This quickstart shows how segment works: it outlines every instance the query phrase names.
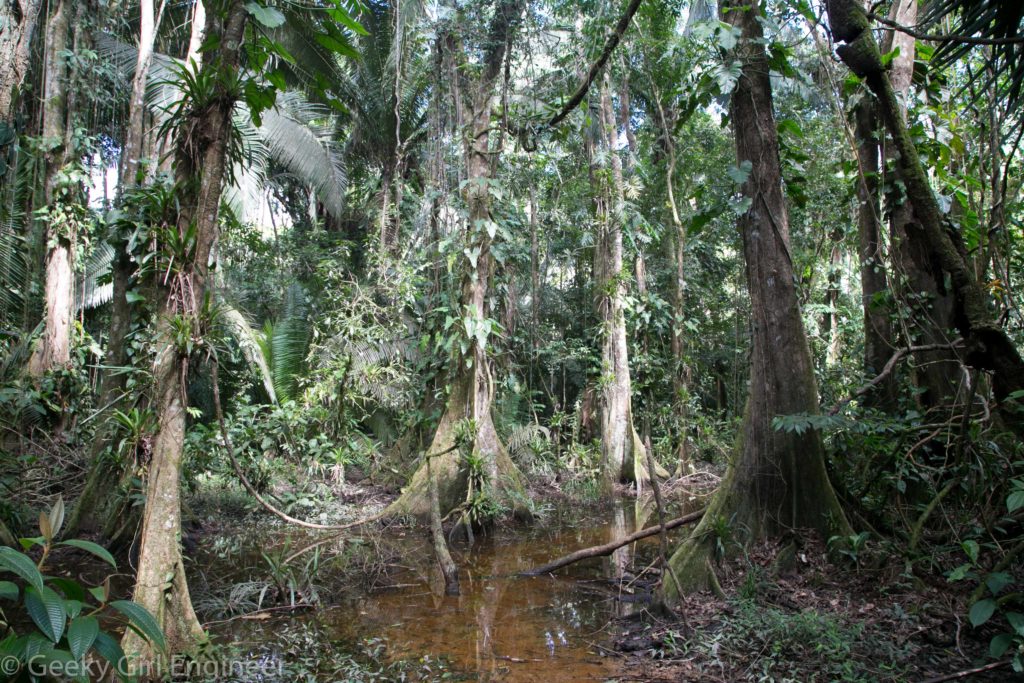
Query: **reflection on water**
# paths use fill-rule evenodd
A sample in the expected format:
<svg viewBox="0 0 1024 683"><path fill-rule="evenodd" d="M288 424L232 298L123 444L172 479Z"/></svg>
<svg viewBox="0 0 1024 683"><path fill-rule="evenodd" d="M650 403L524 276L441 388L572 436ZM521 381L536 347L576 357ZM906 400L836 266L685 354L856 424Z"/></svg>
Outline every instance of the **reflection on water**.
<svg viewBox="0 0 1024 683"><path fill-rule="evenodd" d="M460 569L462 595L445 597L440 572L436 570L427 543L411 550L404 569L395 576L395 587L363 596L350 606L339 607L321 615L321 621L334 626L342 638L386 637L391 655L398 659L429 655L447 655L454 668L477 672L481 681L522 681L603 680L616 674L618 661L602 656L595 642L603 639L600 632L610 619L636 606L620 602L603 578L621 579L631 564L633 547L623 547L610 557L581 562L562 570L557 577L518 578L514 574L574 550L620 539L634 531L638 515L643 522L648 513L635 509L631 501L609 510L607 523L591 522L584 528L573 528L573 520L556 516L533 528L500 531L469 548L455 544L452 550Z"/></svg>
<svg viewBox="0 0 1024 683"><path fill-rule="evenodd" d="M577 509L558 509L533 526L503 528L481 538L471 547L456 543L451 550L460 571L461 596L445 596L443 579L433 556L428 530L390 537L400 550L400 564L389 574L389 585L310 613L275 616L261 622L234 622L236 637L250 642L273 641L275 629L312 618L330 641L356 644L367 639L383 639L388 645L386 656L396 660L418 660L426 656L447 658L452 670L474 674L477 681L602 681L620 674L620 660L602 655L603 630L613 618L630 614L644 606L644 589L635 589L630 572L647 565L656 554L657 537L644 540L642 560L634 557L638 544L627 545L607 557L585 560L558 571L557 576L522 578L515 575L577 550L624 538L639 526L656 523L649 501L621 501L596 516L583 519ZM233 572L247 571L246 556L233 565Z"/></svg>

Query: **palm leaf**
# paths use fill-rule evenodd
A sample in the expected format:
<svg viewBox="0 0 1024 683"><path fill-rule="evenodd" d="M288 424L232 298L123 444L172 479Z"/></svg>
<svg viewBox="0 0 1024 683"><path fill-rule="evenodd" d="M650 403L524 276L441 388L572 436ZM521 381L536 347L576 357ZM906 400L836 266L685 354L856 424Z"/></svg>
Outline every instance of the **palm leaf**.
<svg viewBox="0 0 1024 683"><path fill-rule="evenodd" d="M84 277L80 287L76 293L75 310L79 311L83 309L89 310L103 305L110 302L113 297L113 284L109 282L101 283L110 273L116 250L108 243L100 242L93 250L86 263L84 270Z"/></svg>
<svg viewBox="0 0 1024 683"><path fill-rule="evenodd" d="M298 284L290 286L287 294L283 317L272 327L269 343L271 352L270 365L275 392L281 401L294 397L298 394L298 379L304 367L310 339L310 322L308 316L308 306L305 293Z"/></svg>
<svg viewBox="0 0 1024 683"><path fill-rule="evenodd" d="M267 358L264 353L260 335L254 330L245 316L236 308L222 298L218 301L221 320L238 345L244 357L253 369L258 372L268 397L272 403L277 403L277 395L274 384L274 378Z"/></svg>

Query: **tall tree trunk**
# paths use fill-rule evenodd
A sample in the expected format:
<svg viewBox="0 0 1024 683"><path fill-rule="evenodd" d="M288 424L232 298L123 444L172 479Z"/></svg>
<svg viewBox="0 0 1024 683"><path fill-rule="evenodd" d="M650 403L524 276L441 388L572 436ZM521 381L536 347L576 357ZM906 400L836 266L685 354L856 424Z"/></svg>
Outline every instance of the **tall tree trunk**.
<svg viewBox="0 0 1024 683"><path fill-rule="evenodd" d="M68 363L70 358L71 333L73 322L73 244L75 237L72 220L58 222L52 219L46 223L45 242L47 246L44 270L44 292L45 308L42 335L37 341L29 362L29 374L40 378L45 372ZM47 147L43 185L43 206L52 210L61 197L60 172L67 160L66 125L67 121L66 92L68 73L66 53L70 23L70 9L66 0L55 0L46 26L44 51L43 120L42 130L44 142Z"/></svg>
<svg viewBox="0 0 1024 683"><path fill-rule="evenodd" d="M826 294L826 304L827 308L825 329L827 345L826 362L828 366L834 366L838 363L841 352L841 337L839 329L839 313L838 309L841 290L842 248L842 232L839 228L832 232L831 239L833 244L830 252Z"/></svg>
<svg viewBox="0 0 1024 683"><path fill-rule="evenodd" d="M523 484L520 473L510 458L496 431L491 414L494 386L486 338L470 338L466 352L453 353L454 377L447 405L426 455L433 456L432 469L436 478L441 511L447 513L466 501L470 494L485 493L505 502L521 512ZM467 178L463 185L463 197L468 210L468 230L471 236L470 253L475 254L475 261L463 281L461 297L463 323L477 329L489 320L488 292L494 268L488 225L492 221L489 184L492 180L492 159L497 153L490 149L491 118L496 96L496 86L507 47L519 24L524 4L523 0L500 0L489 26L482 71L474 83L459 82L456 102L460 109L460 118L466 126L463 139ZM429 475L425 464L420 466L402 496L388 508L395 514L410 514L425 518L430 514ZM468 419L475 429L465 446L481 464L479 473L470 473L456 444L460 428ZM465 60L464 50L452 36L446 42L447 48ZM474 490L474 475L479 475L487 491Z"/></svg>
<svg viewBox="0 0 1024 683"><path fill-rule="evenodd" d="M910 197L901 196L903 188L897 183L887 182L893 189L890 193L890 229L895 277L893 283L902 299L910 308L917 337L907 341L917 345L949 344L956 336L949 334L953 328L954 294L946 285L941 265L934 259L927 245L927 238ZM955 398L960 377L959 361L955 352L950 349L915 354L915 381L924 391L919 398L924 407L936 407L950 403ZM889 77L899 103L900 115L906 121L907 101L911 94L915 52L915 38L902 33L890 30L885 51L898 49L900 53L891 61ZM917 0L896 0L890 12L891 18L902 25L911 26L917 23ZM895 165L896 150L890 145L885 145L886 158Z"/></svg>
<svg viewBox="0 0 1024 683"><path fill-rule="evenodd" d="M622 227L625 209L623 168L618 149L617 122L612 105L609 78L606 73L600 96L601 145L609 167L597 176L604 178L597 184L599 233L595 259L598 314L602 322L602 376L600 382L601 469L603 483L608 491L620 482L636 482L640 487L648 478L644 445L635 427L632 410L632 388L628 354L624 301L626 290L624 279Z"/></svg>
<svg viewBox="0 0 1024 683"><path fill-rule="evenodd" d="M131 305L127 298L133 267L126 236L115 233L112 239L115 255L111 268L113 290L105 367L100 380L99 408L106 413L118 404L127 379L124 369L128 361L126 345L131 326ZM118 193L122 198L125 191L141 181L140 159L145 145L145 92L157 32L164 7L162 1L159 13L154 12L154 0L141 0L140 5L140 30L138 55L133 79L128 121L122 153ZM121 476L120 468L101 456L108 444L111 425L101 423L100 431L94 439L90 454L91 469L82 492L71 511L63 533L71 535L81 528L94 530L112 514L118 514L122 507L110 491L109 482Z"/></svg>
<svg viewBox="0 0 1024 683"><path fill-rule="evenodd" d="M175 320L185 320L198 330L200 310L207 295L208 265L218 229L217 219L235 101L226 91L202 108L190 111L177 140L176 173L183 194L177 228L180 236L195 225L194 260L179 263L161 284L162 299L157 324L156 355L153 368L154 402L158 423L149 470L134 600L155 615L167 638L169 653L181 652L193 646L203 633L192 607L179 543L181 530L180 479L186 421L188 353L176 343ZM209 11L206 35L220 35L219 51L214 56L208 53L204 71L227 72L238 70L246 13L242 0L231 0L223 12ZM127 632L123 642L125 653L141 662L152 662L157 653L133 632Z"/></svg>
<svg viewBox="0 0 1024 683"><path fill-rule="evenodd" d="M752 339L750 390L734 458L700 525L675 553L670 562L684 589L707 586L712 579L714 525L727 523L739 541L747 543L766 538L778 538L790 530L810 528L829 536L849 529L826 473L822 437L815 429L801 433L773 430L772 419L779 415L818 412L818 397L811 358L799 308L789 247L788 215L784 198L769 72L758 3L750 5L741 0L726 0L720 7L721 18L742 32L733 57L741 62L741 73L730 102L730 116L736 142L738 164L751 163L751 170L742 193L752 201L749 210L739 218L751 301ZM669 599L677 598L674 582L664 587Z"/></svg>
<svg viewBox="0 0 1024 683"><path fill-rule="evenodd" d="M147 81L152 61L154 46L159 19L154 7L154 0L141 0L139 9L140 13L140 31L136 64L132 82L131 98L129 104L129 118L122 153L119 186L121 192L138 182L138 173L144 146L145 96ZM160 12L162 16L164 3L161 2Z"/></svg>
<svg viewBox="0 0 1024 683"><path fill-rule="evenodd" d="M1019 432L1024 431L1020 421L1003 402L1013 393L1024 389L1024 363L1018 350L1003 328L995 322L989 296L983 286L975 279L958 238L945 221L934 196L926 173L904 119L898 99L885 67L864 8L855 0L828 0L827 7L834 38L846 44L837 48L838 55L856 75L864 79L877 98L880 113L898 154L897 168L922 230L909 233L910 241L933 259L948 276L953 293L954 310L953 321L966 343L966 363L992 374L994 396L1007 409L1007 424Z"/></svg>
<svg viewBox="0 0 1024 683"><path fill-rule="evenodd" d="M13 117L17 94L29 69L31 45L42 4L42 0L3 0L0 4L0 123L10 123Z"/></svg>
<svg viewBox="0 0 1024 683"><path fill-rule="evenodd" d="M889 359L895 347L889 302L888 279L882 245L880 187L879 178L881 170L878 131L880 124L874 102L868 98L863 98L853 111L859 169L857 219L859 243L859 265L861 285L864 333L864 373L871 378L880 373ZM890 375L883 380L869 398L874 404L884 408L894 408L896 399L896 379Z"/></svg>
<svg viewBox="0 0 1024 683"><path fill-rule="evenodd" d="M677 117L675 109L666 110L659 91L655 86L654 98L658 117L659 141L667 159L665 180L668 212L672 231L670 239L670 257L674 268L672 293L673 297L673 324L670 346L673 362L673 410L677 432L676 456L677 460L676 471L679 476L686 476L691 466L689 449L688 428L689 389L691 378L691 371L686 359L686 341L683 322L686 317L686 269L687 227L681 218L675 195L676 148L672 131ZM724 387L723 382L719 378L718 387ZM720 409L724 408L724 402L719 400Z"/></svg>

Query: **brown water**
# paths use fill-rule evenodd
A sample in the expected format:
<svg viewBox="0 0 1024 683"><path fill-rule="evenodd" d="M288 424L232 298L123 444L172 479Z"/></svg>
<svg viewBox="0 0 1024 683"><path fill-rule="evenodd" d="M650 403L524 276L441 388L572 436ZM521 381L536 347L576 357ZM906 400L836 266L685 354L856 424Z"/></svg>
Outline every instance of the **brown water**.
<svg viewBox="0 0 1024 683"><path fill-rule="evenodd" d="M445 597L443 582L425 541L395 579L395 587L364 596L350 606L335 608L321 618L336 625L342 635L372 634L388 639L391 655L402 658L445 654L456 669L476 672L480 681L570 681L605 680L619 672L618 659L600 654L608 621L633 609L637 603L620 601L617 587L605 579L621 577L623 568L630 564L633 549L627 546L608 558L594 558L566 568L556 576L522 578L513 575L578 549L605 543L633 532L637 521L632 502L618 504L601 519L581 520L568 509L533 527L503 530L470 546L454 545L453 556L460 569L461 595Z"/></svg>
<svg viewBox="0 0 1024 683"><path fill-rule="evenodd" d="M454 543L451 552L460 570L461 595L447 596L426 535L411 534L401 541L401 563L389 576L389 584L342 604L318 610L315 618L332 639L357 643L368 638L381 638L388 644L386 656L396 660L445 657L454 671L470 672L478 681L600 681L615 677L620 670L620 659L602 654L611 620L641 606L642 596L627 596L617 579L633 562L637 545L624 547L609 557L586 560L559 571L557 576L523 578L514 575L573 551L624 537L649 520L650 508L625 501L597 515L584 517L572 509L557 510L532 527L512 526L476 539L476 544ZM657 539L647 539L639 550L650 558L656 551Z"/></svg>

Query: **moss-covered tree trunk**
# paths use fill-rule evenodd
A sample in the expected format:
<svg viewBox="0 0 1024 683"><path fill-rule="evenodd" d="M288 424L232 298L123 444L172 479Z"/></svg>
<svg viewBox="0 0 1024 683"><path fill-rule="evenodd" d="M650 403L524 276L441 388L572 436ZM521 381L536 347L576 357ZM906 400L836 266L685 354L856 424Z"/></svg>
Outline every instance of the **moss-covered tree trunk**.
<svg viewBox="0 0 1024 683"><path fill-rule="evenodd" d="M523 484L521 476L497 434L491 413L494 395L494 384L486 337L473 335L464 353L457 350L453 355L452 384L446 408L426 454L432 456L431 469L436 478L440 506L443 515L465 503L469 493L484 493L517 510L521 510ZM462 62L457 65L454 97L464 126L464 156L468 178L463 184L463 196L467 209L467 226L471 239L468 250L475 258L463 281L461 294L462 324L476 330L491 317L488 295L494 269L489 228L491 222L490 193L497 152L491 148L490 134L498 81L507 48L519 23L524 3L520 0L502 0L496 6L488 31L482 68L477 78L472 80L466 75L465 51L453 35L444 44ZM389 508L389 513L414 515L426 519L430 512L430 477L425 462L417 470L401 496ZM469 442L455 448L462 424L474 426ZM471 452L473 461L479 463L479 471L471 472L462 451Z"/></svg>
<svg viewBox="0 0 1024 683"><path fill-rule="evenodd" d="M915 345L935 345L950 344L957 336L953 329L954 293L946 284L942 268L930 251L927 238L913 202L905 194L902 183L889 181L885 185L891 189L887 198L892 248L893 274L892 283L903 303L912 311L914 338L906 341ZM915 354L914 381L922 391L918 399L925 408L949 405L956 397L961 378L959 358L953 349L938 349ZM906 121L909 101L911 96L915 54L915 38L899 32L888 31L885 52L899 51L890 64L889 78L898 101L900 116ZM890 18L901 25L912 26L917 23L917 0L899 0L891 7ZM885 144L885 157L894 167L899 153L895 145Z"/></svg>
<svg viewBox="0 0 1024 683"><path fill-rule="evenodd" d="M789 247L788 215L783 190L769 73L758 4L747 4L742 0L729 0L721 4L721 18L742 31L733 58L741 62L741 73L730 101L730 115L736 143L738 167L751 166L742 194L752 203L737 223L742 236L751 306L752 348L749 393L740 434L729 469L699 526L669 560L684 590L707 586L711 578L715 527L728 524L734 540L743 543L778 537L794 529L815 529L826 535L849 528L825 471L824 448L820 433L810 430L799 433L773 430L772 419L780 415L818 412L818 399L812 363L799 307ZM664 587L668 601L677 598L674 581Z"/></svg>
<svg viewBox="0 0 1024 683"><path fill-rule="evenodd" d="M42 137L46 151L43 185L44 193L41 207L49 210L45 231L46 251L44 270L44 302L43 331L34 348L29 361L29 372L34 378L69 362L73 316L73 243L75 238L74 221L64 219L56 206L60 196L60 172L66 163L68 150L66 108L68 68L67 51L72 7L64 0L57 0L51 4L51 11L45 29L43 76L43 106Z"/></svg>
<svg viewBox="0 0 1024 683"><path fill-rule="evenodd" d="M165 633L170 653L188 650L203 634L191 603L180 547L181 521L180 481L186 420L188 355L179 340L181 328L199 329L200 311L207 293L208 265L218 229L218 213L235 101L231 93L223 91L200 108L192 109L179 124L175 162L178 183L182 193L177 229L182 236L194 225L195 245L184 260L177 254L179 261L160 286L162 298L157 325L156 355L153 368L154 404L158 422L146 487L147 495L143 520L134 600L155 615ZM220 49L215 55L208 54L204 68L225 74L237 71L246 15L242 0L232 0L220 11L209 9L206 35L220 35ZM149 644L129 631L122 642L127 655L145 664L156 656Z"/></svg>
<svg viewBox="0 0 1024 683"><path fill-rule="evenodd" d="M944 272L952 289L954 306L953 323L966 341L965 358L968 364L991 373L995 398L1002 404L1013 393L1024 389L1024 363L1016 346L995 319L989 295L974 276L955 231L946 221L937 203L926 173L903 116L901 106L885 67L866 12L857 0L828 0L827 6L832 32L836 40L845 43L836 49L839 56L856 75L863 78L876 97L880 114L897 152L897 169L921 227L920 233L910 233L909 238L932 258ZM1019 432L1024 429L1018 416L1007 410L1007 425Z"/></svg>

